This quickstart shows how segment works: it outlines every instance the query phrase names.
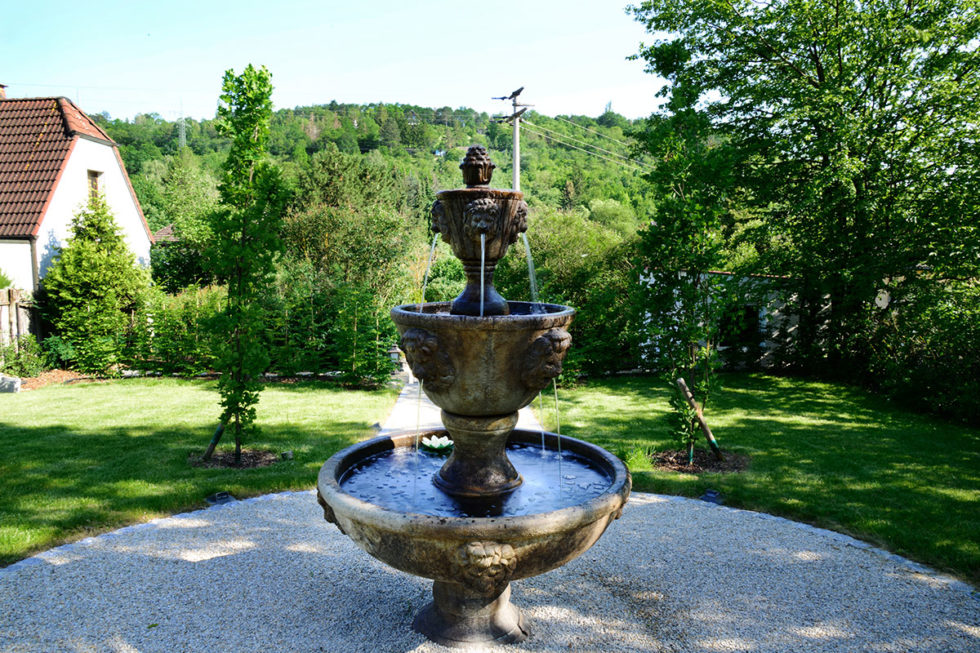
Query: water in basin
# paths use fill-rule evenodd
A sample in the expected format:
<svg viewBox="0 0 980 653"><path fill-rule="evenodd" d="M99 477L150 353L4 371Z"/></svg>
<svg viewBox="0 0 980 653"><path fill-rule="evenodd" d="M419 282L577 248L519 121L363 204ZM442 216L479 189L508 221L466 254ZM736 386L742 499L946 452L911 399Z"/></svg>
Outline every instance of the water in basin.
<svg viewBox="0 0 980 653"><path fill-rule="evenodd" d="M463 517L516 516L541 513L581 504L600 495L610 487L611 478L588 459L569 451L561 452L561 483L559 487L559 454L552 450L541 451L540 445L511 443L507 447L507 456L525 481L517 490L493 503L475 506L463 504L439 490L430 480L446 461L445 456L420 449L416 459L413 447L399 447L370 456L350 467L340 480L341 488L350 495L381 507L401 512L411 512L441 517Z"/></svg>

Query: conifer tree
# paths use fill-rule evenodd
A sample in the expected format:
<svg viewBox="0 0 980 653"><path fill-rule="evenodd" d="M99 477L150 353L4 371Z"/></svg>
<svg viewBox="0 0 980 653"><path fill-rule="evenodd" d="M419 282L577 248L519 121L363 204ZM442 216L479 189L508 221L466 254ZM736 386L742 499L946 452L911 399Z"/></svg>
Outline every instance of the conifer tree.
<svg viewBox="0 0 980 653"><path fill-rule="evenodd" d="M116 223L104 197L98 195L91 198L87 207L74 215L72 223L72 233L44 278L42 297L45 315L61 338L70 344L75 354L74 365L81 371L102 374L111 373L120 362L125 338L142 293L149 281L147 271L138 266Z"/></svg>

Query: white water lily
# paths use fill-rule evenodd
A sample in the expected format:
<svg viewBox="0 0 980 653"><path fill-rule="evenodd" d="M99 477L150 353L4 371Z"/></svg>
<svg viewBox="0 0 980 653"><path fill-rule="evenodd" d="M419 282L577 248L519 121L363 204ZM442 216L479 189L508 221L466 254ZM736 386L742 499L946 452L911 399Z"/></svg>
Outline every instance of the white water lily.
<svg viewBox="0 0 980 653"><path fill-rule="evenodd" d="M432 449L443 449L452 446L453 442L448 436L430 436L428 437L423 437L421 442L425 446Z"/></svg>

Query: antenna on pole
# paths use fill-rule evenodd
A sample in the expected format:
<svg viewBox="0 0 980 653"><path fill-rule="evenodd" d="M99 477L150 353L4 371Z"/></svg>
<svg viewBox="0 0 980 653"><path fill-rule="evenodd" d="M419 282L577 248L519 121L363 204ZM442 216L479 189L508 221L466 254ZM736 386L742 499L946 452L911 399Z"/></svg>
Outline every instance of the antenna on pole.
<svg viewBox="0 0 980 653"><path fill-rule="evenodd" d="M498 119L499 122L510 122L513 126L513 179L512 184L513 190L520 191L520 144L519 139L520 127L520 117L526 110L534 105L518 103L517 98L524 89L523 85L508 96L495 97L491 99L500 100L512 100L513 113L509 116Z"/></svg>

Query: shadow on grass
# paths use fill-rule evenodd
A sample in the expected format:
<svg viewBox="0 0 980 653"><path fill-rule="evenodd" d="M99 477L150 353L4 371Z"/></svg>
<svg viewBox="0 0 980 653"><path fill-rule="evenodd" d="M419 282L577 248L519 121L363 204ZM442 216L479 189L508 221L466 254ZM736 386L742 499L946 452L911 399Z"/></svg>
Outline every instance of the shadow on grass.
<svg viewBox="0 0 980 653"><path fill-rule="evenodd" d="M293 452L294 458L265 467L249 469L191 467L188 463L189 453L203 453L211 434L209 428L185 429L134 427L79 430L77 426L65 424L31 427L0 421L0 428L8 453L0 463L0 550L0 565L9 564L35 551L65 541L157 516L206 506L203 498L222 489L239 498L289 489L311 489L321 464L333 453L374 433L365 422L334 420L315 429L281 424L266 429L245 444L251 448ZM234 439L226 433L220 448L232 448Z"/></svg>
<svg viewBox="0 0 980 653"><path fill-rule="evenodd" d="M739 474L683 474L654 470L634 453L676 448L668 435L667 388L655 378L635 377L600 380L561 393L563 433L595 442L633 463L634 486L637 490L697 497L710 487L722 491L728 505L772 513L854 535L897 552L952 571L976 583L980 578L980 432L903 410L878 397L845 386L758 375L724 375L722 390L715 395L705 414L723 449L750 456L750 468Z"/></svg>

